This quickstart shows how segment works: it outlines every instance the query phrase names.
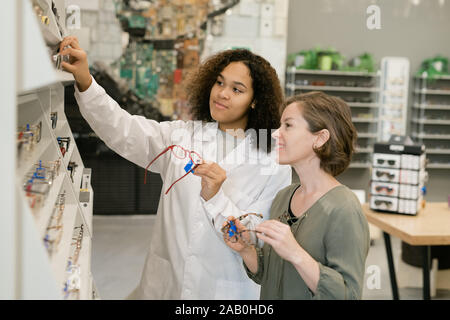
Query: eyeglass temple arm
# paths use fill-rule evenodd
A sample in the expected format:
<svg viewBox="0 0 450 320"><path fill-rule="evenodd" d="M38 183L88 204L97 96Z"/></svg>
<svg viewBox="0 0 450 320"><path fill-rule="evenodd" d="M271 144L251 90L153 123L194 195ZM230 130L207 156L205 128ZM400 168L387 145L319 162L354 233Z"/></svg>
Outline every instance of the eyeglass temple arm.
<svg viewBox="0 0 450 320"><path fill-rule="evenodd" d="M175 184L186 176L198 167L198 165L194 165L188 172L174 182L172 184L166 191L165 193L167 196L167 194L170 190Z"/></svg>
<svg viewBox="0 0 450 320"><path fill-rule="evenodd" d="M162 155L166 152L174 147L176 145L173 145L169 146L160 153L149 163L145 169L144 176L144 184L146 184L146 180L148 168Z"/></svg>

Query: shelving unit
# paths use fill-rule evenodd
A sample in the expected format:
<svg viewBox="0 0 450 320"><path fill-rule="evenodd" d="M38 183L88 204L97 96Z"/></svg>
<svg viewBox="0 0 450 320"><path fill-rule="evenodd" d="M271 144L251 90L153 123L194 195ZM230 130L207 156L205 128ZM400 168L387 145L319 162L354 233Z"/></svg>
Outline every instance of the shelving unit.
<svg viewBox="0 0 450 320"><path fill-rule="evenodd" d="M56 70L51 60L30 1L21 0L8 7L6 12L17 18L17 28L22 33L10 41L6 45L16 50L17 64L4 76L10 78L10 83L17 83L5 108L14 118L0 118L7 153L12 154L11 161L2 162L3 169L12 174L14 178L7 182L12 193L5 203L7 211L3 220L12 231L8 243L1 246L1 253L8 258L6 267L2 269L1 282L6 284L5 289L0 290L0 297L8 299L90 299L99 298L91 273L92 203L94 194L91 185L87 188L90 195L88 202L80 202L79 195L84 166L64 111L64 85L73 84L74 80L72 75L60 70ZM57 141L58 136L71 138L66 152ZM79 273L67 267L70 259L79 267ZM57 1L58 12L64 12L64 1ZM78 166L72 172L68 167L72 162ZM79 232L81 225L84 233Z"/></svg>
<svg viewBox="0 0 450 320"><path fill-rule="evenodd" d="M365 169L370 168L371 161L372 147L379 137L380 107L380 72L373 73L363 72L330 71L314 70L298 70L294 68L288 68L286 78L286 96L313 91L322 91L332 95L340 97L347 102L352 112L352 120L358 132L357 148L349 168Z"/></svg>
<svg viewBox="0 0 450 320"><path fill-rule="evenodd" d="M414 77L414 101L412 106L411 123L411 136L419 142L425 144L428 160L427 169L441 169L439 174L449 174L450 164L450 76L436 76L431 79L425 75Z"/></svg>
<svg viewBox="0 0 450 320"><path fill-rule="evenodd" d="M54 286L60 290L58 298L79 299L93 299L92 284L93 280L90 272L91 256L92 216L92 202L86 204L79 201L79 197L82 175L84 166L64 112L64 86L60 82L55 84L39 88L32 92L18 93L17 100L17 126L22 127L41 123L41 140L35 144L31 151L21 150L17 157L16 182L20 190L22 200L26 202L23 207L29 209L21 214L31 214L35 223L37 238L28 240L38 242L45 250L46 246L45 238L50 236L52 221L57 210L55 206L59 195L65 193L65 198L60 227L62 233L60 242L53 250L46 252L53 278L48 280L54 282ZM37 208L28 207L27 194L23 187L27 175L33 171L39 161L44 165L51 161L60 161L59 173L53 180L41 206ZM65 295L64 287L70 275L67 271L68 262L74 251L74 235L82 224L84 232L77 264L80 266L80 273L79 294ZM69 149L63 154L56 137L70 137ZM75 162L77 166L71 180L71 172L67 169L70 162ZM53 130L50 115L57 111L57 121ZM89 188L91 202L93 198L92 187Z"/></svg>

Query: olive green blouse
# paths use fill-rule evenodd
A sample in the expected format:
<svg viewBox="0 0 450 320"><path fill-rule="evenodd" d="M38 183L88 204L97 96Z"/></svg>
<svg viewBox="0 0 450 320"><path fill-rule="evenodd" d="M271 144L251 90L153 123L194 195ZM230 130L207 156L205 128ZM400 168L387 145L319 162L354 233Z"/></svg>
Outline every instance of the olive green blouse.
<svg viewBox="0 0 450 320"><path fill-rule="evenodd" d="M263 248L257 249L258 263L258 273L254 274L244 265L248 275L252 280L261 285L260 299L361 299L365 269L365 263L370 243L369 227L359 201L351 190L342 184L330 190L318 200L298 219L290 220L292 233L300 245L307 252L319 263L320 276L315 296L309 289L296 269L291 263L282 259L268 244L264 244ZM278 219L287 224L289 219L290 201L294 192L301 185L297 183L289 186L279 192L272 203L271 210L271 219Z"/></svg>

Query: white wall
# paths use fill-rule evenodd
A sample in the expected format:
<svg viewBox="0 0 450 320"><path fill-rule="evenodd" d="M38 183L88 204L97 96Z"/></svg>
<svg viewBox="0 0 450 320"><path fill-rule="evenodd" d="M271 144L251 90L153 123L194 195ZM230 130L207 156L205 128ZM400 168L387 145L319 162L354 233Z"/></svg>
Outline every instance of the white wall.
<svg viewBox="0 0 450 320"><path fill-rule="evenodd" d="M226 14L224 18L223 33L221 36L208 36L203 54L203 58L208 56L216 52L234 47L246 47L268 60L275 69L283 85L284 85L287 41L287 21L289 0L241 0L239 4L232 9L230 14Z"/></svg>

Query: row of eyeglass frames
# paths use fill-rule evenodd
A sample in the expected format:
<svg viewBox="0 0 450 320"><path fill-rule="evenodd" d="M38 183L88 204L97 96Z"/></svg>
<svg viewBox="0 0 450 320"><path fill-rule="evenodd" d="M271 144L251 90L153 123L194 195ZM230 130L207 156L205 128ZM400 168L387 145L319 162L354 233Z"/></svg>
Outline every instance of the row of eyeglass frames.
<svg viewBox="0 0 450 320"><path fill-rule="evenodd" d="M54 179L58 176L61 163L61 158L54 161L40 161L34 165L31 171L25 176L24 188L31 209L35 213L41 208L48 193ZM36 125L25 124L27 125L18 128L17 137L18 158L20 159L25 151L27 157L33 152L35 144L40 142L42 135L42 120ZM71 139L70 137L57 137L57 142L63 158L69 148ZM70 174L71 181L74 182L74 178L75 170L78 165L74 162L70 161L67 168ZM51 112L50 117L52 129L56 129L58 117L58 112Z"/></svg>
<svg viewBox="0 0 450 320"><path fill-rule="evenodd" d="M54 179L59 175L59 171L61 164L61 157L54 161L45 161L39 160L25 176L25 180L23 187L28 203L34 214L37 214L42 207L48 195ZM83 236L83 224L74 229L80 229L77 237L71 239L74 241L70 246L75 248L71 257L69 257L66 269L67 279L63 285L63 294L65 299L79 299L79 294L81 279L81 269L78 260L81 248ZM66 199L66 192L64 189L57 197L49 223L46 229L46 233L43 239L44 245L50 257L57 251L63 235L63 226L62 219L64 211ZM18 128L17 138L18 158L20 159L25 151L27 157L33 152L36 144L40 142L42 135L42 123L41 121L36 125L28 125ZM71 137L57 137L57 142L63 157L69 149ZM67 168L70 173L70 177L73 183L73 179L77 165L74 161L70 161ZM57 124L57 111L50 114L52 129L55 129Z"/></svg>
<svg viewBox="0 0 450 320"><path fill-rule="evenodd" d="M75 229L79 229L78 236L74 238L72 238L72 242L71 246L75 246L71 257L69 257L66 269L67 279L64 283L63 289L64 299L80 299L81 277L81 267L78 263L80 252L82 247L83 233L83 223L79 227L75 227Z"/></svg>
<svg viewBox="0 0 450 320"><path fill-rule="evenodd" d="M79 293L81 281L81 268L78 262L79 257L82 246L83 234L84 231L82 223L80 226L74 228L74 230L79 229L78 236L72 238L71 247L75 247L67 262L66 271L67 278L63 285L63 291L64 299L79 299ZM58 195L58 199L55 204L53 213L48 226L46 230L46 234L44 238L44 244L48 252L49 256L51 256L57 252L63 233L63 226L62 219L64 211L66 196L65 190Z"/></svg>

